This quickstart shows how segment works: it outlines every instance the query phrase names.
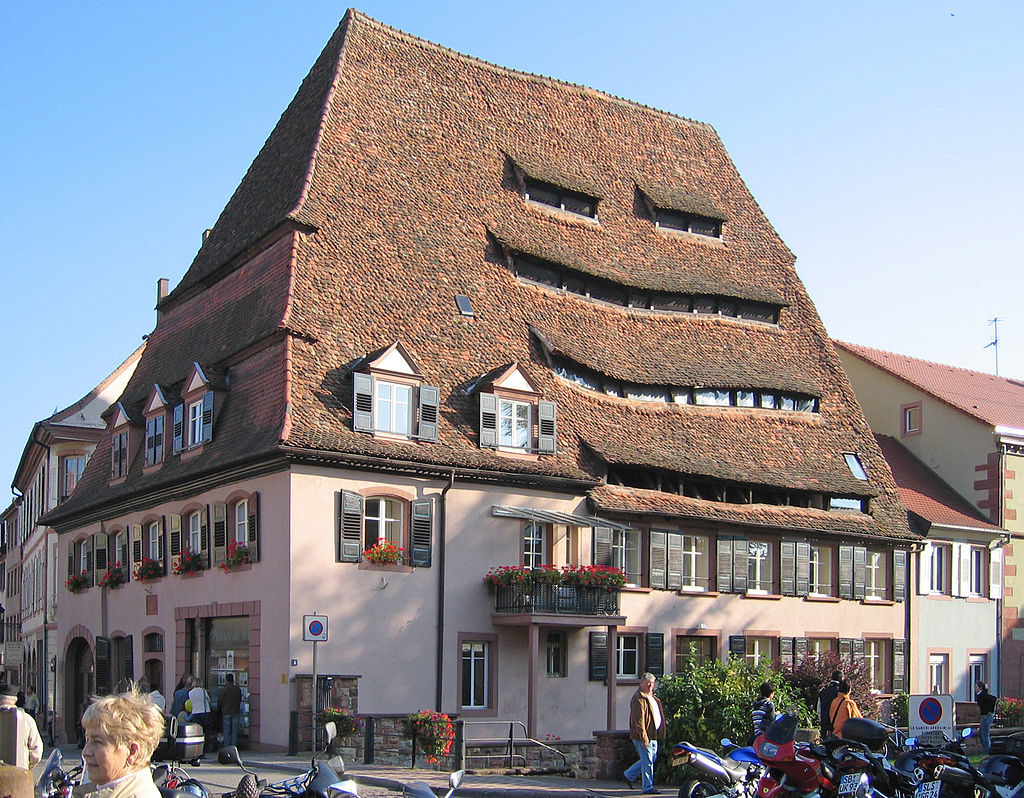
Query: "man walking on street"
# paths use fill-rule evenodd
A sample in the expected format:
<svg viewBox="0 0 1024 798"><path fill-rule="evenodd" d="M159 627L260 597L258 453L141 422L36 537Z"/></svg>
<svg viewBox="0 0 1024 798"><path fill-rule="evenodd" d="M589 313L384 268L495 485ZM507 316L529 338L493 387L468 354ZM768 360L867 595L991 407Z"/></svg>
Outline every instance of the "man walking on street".
<svg viewBox="0 0 1024 798"><path fill-rule="evenodd" d="M5 752L4 757L11 756L14 760L7 763L18 767L32 769L42 759L43 745L35 720L25 711L17 707L18 691L12 688L6 688L0 695L0 712L14 713L13 723L3 725L6 733L10 733L11 738L0 740L0 748Z"/></svg>
<svg viewBox="0 0 1024 798"><path fill-rule="evenodd" d="M230 673L225 676L226 683L220 692L218 699L218 709L221 714L223 742L223 746L237 746L238 738L238 727L242 696L240 688L235 684L235 676Z"/></svg>
<svg viewBox="0 0 1024 798"><path fill-rule="evenodd" d="M980 734L984 755L989 755L991 747L991 736L990 731L994 718L997 699L988 692L987 684L980 680L975 683L976 699L980 713Z"/></svg>
<svg viewBox="0 0 1024 798"><path fill-rule="evenodd" d="M835 733L831 721L831 706L838 694L839 683L842 678L842 673L838 670L834 670L831 675L831 679L822 689L819 694L819 709L821 737L825 738Z"/></svg>
<svg viewBox="0 0 1024 798"><path fill-rule="evenodd" d="M658 742L665 737L666 729L664 709L660 700L653 694L656 680L653 674L647 672L642 675L639 688L634 694L630 703L630 735L640 759L625 771L624 778L631 787L635 787L639 775L642 794L658 794L659 792L654 786L654 765L658 752Z"/></svg>

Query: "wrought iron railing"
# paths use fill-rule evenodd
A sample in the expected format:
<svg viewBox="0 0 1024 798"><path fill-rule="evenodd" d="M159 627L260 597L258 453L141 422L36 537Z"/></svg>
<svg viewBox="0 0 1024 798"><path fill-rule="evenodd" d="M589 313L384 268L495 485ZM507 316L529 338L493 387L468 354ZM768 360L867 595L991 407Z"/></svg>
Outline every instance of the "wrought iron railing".
<svg viewBox="0 0 1024 798"><path fill-rule="evenodd" d="M575 585L534 584L530 585L500 585L495 587L495 611L499 613L536 613L603 616L619 614L619 589L611 590Z"/></svg>

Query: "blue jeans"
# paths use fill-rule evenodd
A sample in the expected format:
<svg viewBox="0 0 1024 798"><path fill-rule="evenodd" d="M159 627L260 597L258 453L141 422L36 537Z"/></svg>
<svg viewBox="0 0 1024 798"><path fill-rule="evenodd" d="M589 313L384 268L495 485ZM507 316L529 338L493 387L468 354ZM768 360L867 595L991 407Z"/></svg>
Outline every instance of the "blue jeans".
<svg viewBox="0 0 1024 798"><path fill-rule="evenodd" d="M652 740L645 746L640 740L632 740L640 759L627 769L624 774L629 781L635 781L639 775L641 779L641 792L648 792L654 789L654 765L658 752L658 740Z"/></svg>
<svg viewBox="0 0 1024 798"><path fill-rule="evenodd" d="M990 754L991 744L990 730L994 719L994 713L981 715L980 722L980 734L984 755Z"/></svg>
<svg viewBox="0 0 1024 798"><path fill-rule="evenodd" d="M226 714L222 716L222 733L224 746L237 746L238 736L239 714Z"/></svg>

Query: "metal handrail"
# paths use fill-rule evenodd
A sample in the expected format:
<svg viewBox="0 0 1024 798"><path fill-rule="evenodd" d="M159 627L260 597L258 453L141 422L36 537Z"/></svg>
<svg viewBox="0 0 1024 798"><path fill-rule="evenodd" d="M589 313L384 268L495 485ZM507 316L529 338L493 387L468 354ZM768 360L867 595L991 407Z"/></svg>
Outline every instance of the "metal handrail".
<svg viewBox="0 0 1024 798"><path fill-rule="evenodd" d="M515 753L514 747L517 743L521 744L530 743L537 745L554 753L561 757L563 769L567 767L567 758L564 752L528 736L528 731L525 723L518 720L505 721L501 720L461 720L460 722L464 727L470 725L489 725L508 724L508 732L505 756L507 760L509 769L514 766L514 761L518 758L525 766L526 760L524 755ZM466 737L464 731L462 735L462 749L460 753L462 759L479 758L486 759L492 756L487 754L477 754L469 755L465 753ZM524 736L518 739L514 733L516 728L521 728Z"/></svg>

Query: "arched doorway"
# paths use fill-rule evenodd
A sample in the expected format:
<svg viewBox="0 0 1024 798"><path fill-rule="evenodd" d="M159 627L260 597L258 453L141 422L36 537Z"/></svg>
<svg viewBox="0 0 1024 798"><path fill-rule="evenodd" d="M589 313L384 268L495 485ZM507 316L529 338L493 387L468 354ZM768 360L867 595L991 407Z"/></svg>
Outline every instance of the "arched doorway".
<svg viewBox="0 0 1024 798"><path fill-rule="evenodd" d="M82 638L75 638L69 645L66 657L64 723L63 722L65 740L70 743L79 742L79 721L95 688L94 679L94 657L88 642Z"/></svg>

